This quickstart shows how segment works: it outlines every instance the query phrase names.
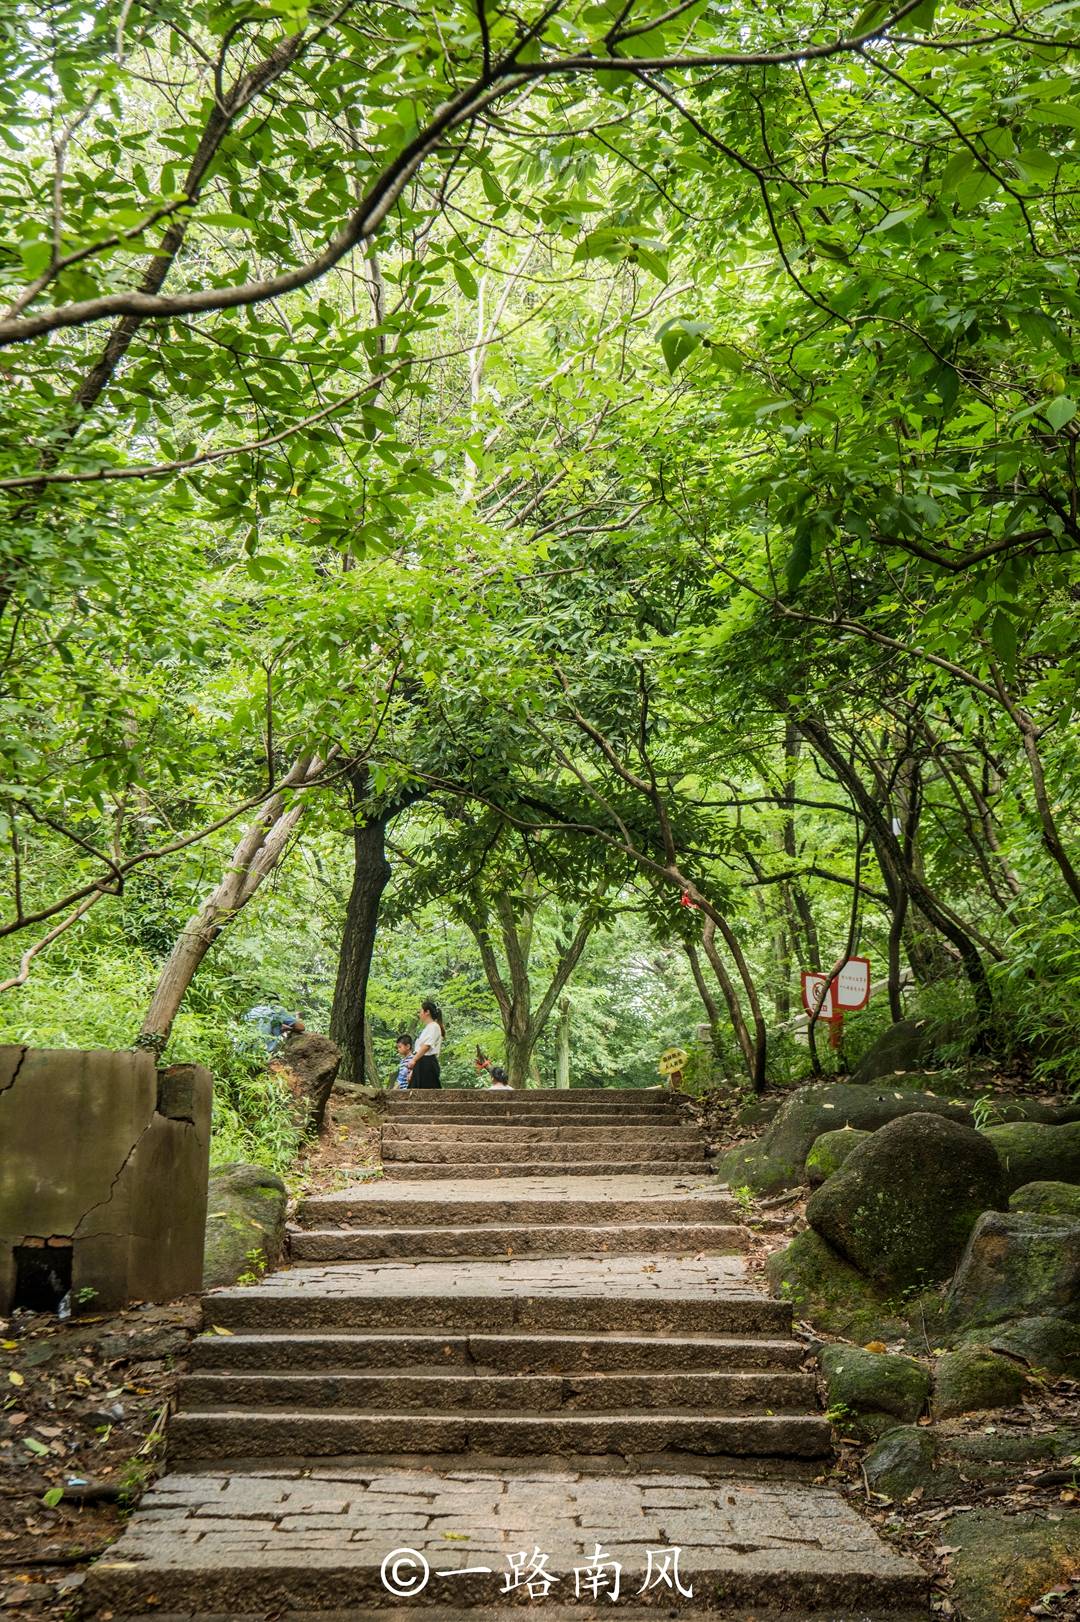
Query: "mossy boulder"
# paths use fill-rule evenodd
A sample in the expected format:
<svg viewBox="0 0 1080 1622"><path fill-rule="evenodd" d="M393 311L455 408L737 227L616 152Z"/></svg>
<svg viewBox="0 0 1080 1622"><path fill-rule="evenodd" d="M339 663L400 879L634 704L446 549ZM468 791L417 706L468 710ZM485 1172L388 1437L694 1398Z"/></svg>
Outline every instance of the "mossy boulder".
<svg viewBox="0 0 1080 1622"><path fill-rule="evenodd" d="M973 1329L961 1337L961 1344L986 1347L1024 1361L1031 1369L1051 1375L1080 1379L1080 1326L1064 1318L1046 1315L1034 1315L1007 1321L991 1328Z"/></svg>
<svg viewBox="0 0 1080 1622"><path fill-rule="evenodd" d="M1058 1181L1068 1183L1080 1183L1080 1120L1057 1124L1032 1121L1011 1121L1006 1123L986 1128L984 1135L993 1146L1001 1162L1007 1190L1011 1193L1027 1184L1038 1181Z"/></svg>
<svg viewBox="0 0 1080 1622"><path fill-rule="evenodd" d="M822 1134L848 1126L871 1132L908 1113L932 1113L967 1124L972 1118L969 1101L899 1086L885 1088L825 1083L798 1089L789 1099L760 1138L730 1149L716 1161L719 1175L732 1186L748 1185L759 1195L797 1186L805 1180L805 1162L814 1143Z"/></svg>
<svg viewBox="0 0 1080 1622"><path fill-rule="evenodd" d="M949 1472L947 1480L938 1466L937 1438L931 1426L903 1425L890 1428L882 1434L864 1458L863 1467L870 1490L897 1500L904 1499L917 1490L925 1497L946 1496L958 1482L957 1472Z"/></svg>
<svg viewBox="0 0 1080 1622"><path fill-rule="evenodd" d="M766 1271L773 1294L791 1301L796 1317L806 1318L818 1329L864 1342L904 1336L908 1327L895 1309L873 1285L831 1249L817 1234L808 1230L800 1234L783 1250L775 1252L766 1261Z"/></svg>
<svg viewBox="0 0 1080 1622"><path fill-rule="evenodd" d="M1012 1193L1009 1201L1010 1209L1049 1215L1069 1217L1080 1221L1080 1185L1056 1181L1037 1181L1023 1185Z"/></svg>
<svg viewBox="0 0 1080 1622"><path fill-rule="evenodd" d="M841 1168L810 1196L806 1216L813 1229L861 1272L889 1291L922 1288L951 1276L980 1212L1006 1204L996 1153L973 1128L939 1115L918 1113L892 1121L854 1148Z"/></svg>
<svg viewBox="0 0 1080 1622"><path fill-rule="evenodd" d="M943 1419L978 1411L1015 1406L1020 1400L1025 1384L1025 1372L1017 1363L987 1348L972 1345L950 1352L939 1360L935 1373L933 1410L936 1418Z"/></svg>
<svg viewBox="0 0 1080 1622"><path fill-rule="evenodd" d="M837 1412L837 1424L845 1433L868 1439L877 1437L900 1422L912 1422L922 1414L930 1395L931 1379L927 1368L911 1358L885 1353L877 1353L854 1346L833 1344L825 1347L820 1354L820 1364L826 1385L828 1408Z"/></svg>
<svg viewBox="0 0 1080 1622"><path fill-rule="evenodd" d="M863 1464L869 1489L899 1500L918 1490L925 1500L946 1499L970 1490L971 1484L986 1485L1015 1482L1018 1472L1034 1466L1056 1467L1080 1454L1080 1431L1074 1428L1060 1428L1039 1434L990 1432L952 1434L939 1426L900 1426L886 1431L864 1457Z"/></svg>
<svg viewBox="0 0 1080 1622"><path fill-rule="evenodd" d="M887 1028L875 1041L856 1067L851 1076L852 1083L859 1085L890 1078L898 1074L924 1071L933 1064L943 1046L949 1045L950 1036L956 1036L946 1028L932 1024L928 1019L901 1019Z"/></svg>
<svg viewBox="0 0 1080 1622"><path fill-rule="evenodd" d="M849 1127L824 1133L815 1140L807 1157L805 1165L806 1177L812 1188L819 1186L843 1165L851 1151L870 1136L869 1132Z"/></svg>
<svg viewBox="0 0 1080 1622"><path fill-rule="evenodd" d="M978 1509L960 1513L937 1526L942 1543L955 1548L948 1568L954 1583L949 1595L961 1615L983 1622L1023 1622L1041 1596L1057 1588L1067 1589L1077 1567L1077 1551L1080 1546L1080 1512L1063 1506L1052 1522L1039 1510L1014 1514L992 1509Z"/></svg>
<svg viewBox="0 0 1080 1622"><path fill-rule="evenodd" d="M986 1211L977 1221L949 1289L946 1308L947 1321L957 1330L997 1325L1007 1320L1040 1316L1058 1316L1080 1321L1080 1221L1019 1211Z"/></svg>
<svg viewBox="0 0 1080 1622"><path fill-rule="evenodd" d="M276 1265L281 1255L285 1227L286 1191L280 1176L264 1167L242 1163L231 1163L210 1169L203 1279L205 1289L234 1284L246 1274L258 1274Z"/></svg>

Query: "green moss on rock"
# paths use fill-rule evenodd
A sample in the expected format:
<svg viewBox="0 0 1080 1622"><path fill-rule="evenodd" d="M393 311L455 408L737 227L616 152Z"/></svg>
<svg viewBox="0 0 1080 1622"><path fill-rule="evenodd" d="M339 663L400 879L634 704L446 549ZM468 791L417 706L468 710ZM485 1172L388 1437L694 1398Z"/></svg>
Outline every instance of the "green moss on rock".
<svg viewBox="0 0 1080 1622"><path fill-rule="evenodd" d="M798 1185L805 1180L805 1162L812 1146L820 1135L848 1126L872 1132L897 1118L910 1113L933 1113L966 1123L970 1121L970 1104L963 1100L900 1086L854 1086L846 1083L801 1087L789 1099L760 1138L728 1150L717 1162L718 1174L732 1186L748 1185L758 1194L770 1193Z"/></svg>
<svg viewBox="0 0 1080 1622"><path fill-rule="evenodd" d="M1009 1203L1010 1209L1033 1212L1039 1214L1070 1217L1080 1221L1080 1185L1058 1181L1036 1181L1023 1185L1011 1194Z"/></svg>
<svg viewBox="0 0 1080 1622"><path fill-rule="evenodd" d="M837 1410L841 1416L837 1422L845 1433L868 1438L877 1437L900 1421L909 1422L918 1418L927 1404L931 1387L930 1373L923 1365L907 1357L870 1351L851 1345L829 1345L821 1352L820 1363L826 1384L829 1410Z"/></svg>
<svg viewBox="0 0 1080 1622"><path fill-rule="evenodd" d="M818 1329L860 1341L894 1338L905 1334L907 1327L892 1304L811 1230L799 1234L786 1249L773 1253L766 1262L767 1275L774 1294L791 1301L796 1316L808 1319Z"/></svg>
<svg viewBox="0 0 1080 1622"><path fill-rule="evenodd" d="M812 1187L819 1186L842 1166L853 1149L871 1135L868 1131L846 1127L824 1133L816 1139L806 1159L805 1167L807 1180Z"/></svg>
<svg viewBox="0 0 1080 1622"><path fill-rule="evenodd" d="M943 1419L963 1414L1013 1406L1020 1401L1025 1383L1024 1370L1014 1362L985 1347L967 1346L947 1354L939 1360L935 1374L934 1413L936 1418Z"/></svg>
<svg viewBox="0 0 1080 1622"><path fill-rule="evenodd" d="M1013 1514L983 1508L959 1514L939 1526L942 1542L957 1549L949 1564L954 1583L950 1596L961 1615L983 1622L1020 1622L1030 1616L1030 1608L1044 1594L1066 1583L1076 1569L1077 1551L1080 1546L1080 1513L1063 1507L1059 1519L1050 1522L1041 1511Z"/></svg>
<svg viewBox="0 0 1080 1622"><path fill-rule="evenodd" d="M892 1121L857 1146L833 1176L813 1193L807 1205L807 1218L814 1230L853 1265L884 1288L899 1291L921 1288L950 1277L980 1212L1006 1204L996 1153L973 1128L937 1115L919 1113Z"/></svg>
<svg viewBox="0 0 1080 1622"><path fill-rule="evenodd" d="M1080 1121L1051 1124L1033 1121L1013 1121L986 1128L984 1135L993 1146L1001 1162L1007 1190L1011 1193L1029 1183L1051 1181L1080 1184Z"/></svg>
<svg viewBox="0 0 1080 1622"><path fill-rule="evenodd" d="M962 1337L962 1344L985 1346L1013 1357L1020 1358L1031 1368L1051 1375L1080 1379L1080 1326L1060 1317L1045 1315L1034 1315L1008 1321L989 1329L981 1328L970 1331Z"/></svg>
<svg viewBox="0 0 1080 1622"><path fill-rule="evenodd" d="M945 1496L959 1480L955 1472L948 1472L947 1480L938 1468L937 1442L932 1426L902 1425L886 1430L866 1455L862 1464L870 1490L901 1501L918 1489L924 1497Z"/></svg>
<svg viewBox="0 0 1080 1622"><path fill-rule="evenodd" d="M1014 1211L1006 1212L986 1211L976 1223L949 1290L947 1300L947 1321L955 1332L1001 1324L1008 1320L1039 1316L1060 1316L1073 1320L1080 1318L1080 1223L1064 1218Z"/></svg>
<svg viewBox="0 0 1080 1622"><path fill-rule="evenodd" d="M204 1256L203 1280L205 1289L232 1284L245 1275L275 1266L281 1255L285 1227L286 1189L280 1177L265 1167L240 1163L211 1167L208 1196L208 1210Z"/></svg>

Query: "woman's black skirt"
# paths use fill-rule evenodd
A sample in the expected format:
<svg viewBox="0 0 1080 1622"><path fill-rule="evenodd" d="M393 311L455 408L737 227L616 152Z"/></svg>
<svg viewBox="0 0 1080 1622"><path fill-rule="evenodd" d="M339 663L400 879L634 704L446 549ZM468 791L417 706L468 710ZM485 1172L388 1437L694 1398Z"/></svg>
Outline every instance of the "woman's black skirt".
<svg viewBox="0 0 1080 1622"><path fill-rule="evenodd" d="M410 1089L427 1088L441 1088L439 1058L429 1054L424 1054L416 1063L413 1069L410 1082Z"/></svg>

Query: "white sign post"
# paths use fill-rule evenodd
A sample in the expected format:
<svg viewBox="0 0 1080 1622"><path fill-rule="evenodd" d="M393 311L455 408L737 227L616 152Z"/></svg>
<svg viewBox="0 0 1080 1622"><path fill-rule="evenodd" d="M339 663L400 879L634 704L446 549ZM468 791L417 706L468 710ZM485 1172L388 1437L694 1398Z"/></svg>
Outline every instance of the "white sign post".
<svg viewBox="0 0 1080 1622"><path fill-rule="evenodd" d="M859 1010L866 1005L870 994L870 964L867 958L853 957L848 959L832 977L806 971L802 972L802 999L805 1010L811 1016L827 1022L830 1027L830 1046L835 1049L840 1047L844 1012Z"/></svg>

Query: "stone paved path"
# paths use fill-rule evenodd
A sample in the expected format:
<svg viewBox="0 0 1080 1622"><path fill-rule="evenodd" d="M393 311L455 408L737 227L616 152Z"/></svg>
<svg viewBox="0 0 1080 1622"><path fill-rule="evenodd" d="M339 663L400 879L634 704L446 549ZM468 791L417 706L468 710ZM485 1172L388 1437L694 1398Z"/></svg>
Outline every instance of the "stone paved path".
<svg viewBox="0 0 1080 1622"><path fill-rule="evenodd" d="M829 1439L785 1304L763 1297L746 1274L737 1206L706 1170L583 1176L561 1163L524 1178L436 1178L371 1184L307 1201L292 1239L303 1261L249 1288L213 1291L169 1439L172 1471L148 1494L121 1541L90 1573L87 1616L376 1618L421 1605L428 1621L516 1615L520 1604L582 1622L600 1606L610 1615L615 1564L620 1566L619 1613L848 1622L926 1615L925 1579L916 1567L888 1549L838 1495L812 1482L829 1458ZM506 1584L534 1552L557 1579L545 1595ZM422 1107L494 1120L481 1095L441 1095ZM657 1569L678 1549L684 1587L647 1579L650 1548ZM672 1164L661 1121L652 1128L654 1165ZM641 1098L624 1092L588 1106L615 1113Z"/></svg>

